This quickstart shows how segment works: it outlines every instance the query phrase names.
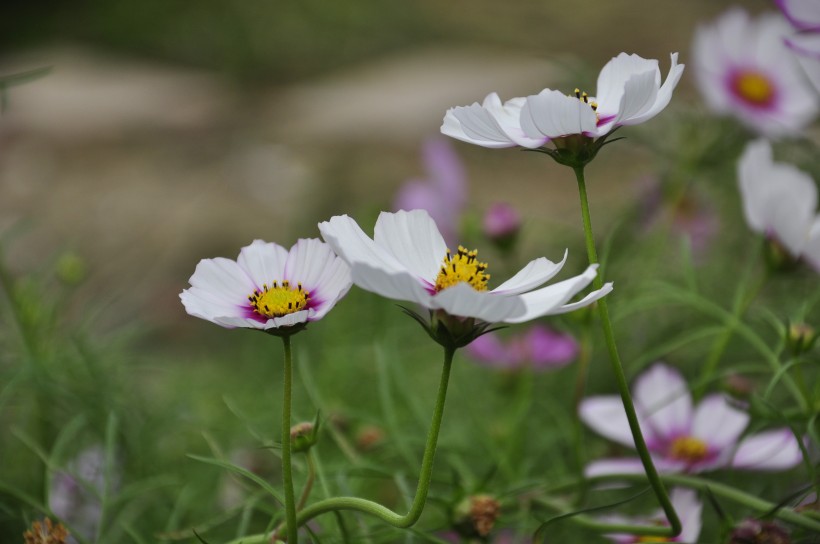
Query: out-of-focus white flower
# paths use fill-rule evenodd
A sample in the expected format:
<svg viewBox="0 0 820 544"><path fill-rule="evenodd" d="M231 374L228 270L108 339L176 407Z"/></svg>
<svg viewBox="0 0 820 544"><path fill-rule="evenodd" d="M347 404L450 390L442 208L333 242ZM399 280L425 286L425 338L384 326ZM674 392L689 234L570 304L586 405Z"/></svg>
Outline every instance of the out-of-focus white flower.
<svg viewBox="0 0 820 544"><path fill-rule="evenodd" d="M820 93L820 0L776 0L776 3L797 32L793 35L785 38L784 42L795 55L801 67L816 91Z"/></svg>
<svg viewBox="0 0 820 544"><path fill-rule="evenodd" d="M775 0L775 4L780 8L782 12L795 28L800 31L820 31L820 1L816 0Z"/></svg>
<svg viewBox="0 0 820 544"><path fill-rule="evenodd" d="M328 245L317 239L300 239L289 251L279 245L258 240L242 249L236 261L224 258L205 259L200 262L190 280L191 287L179 295L188 313L227 328L244 327L270 331L294 327L323 318L347 292L351 285L349 267L334 254Z"/></svg>
<svg viewBox="0 0 820 544"><path fill-rule="evenodd" d="M771 143L761 139L748 144L738 163L738 179L746 221L752 230L775 240L794 258L803 257L820 271L820 218L816 214L818 198L816 185L811 177L790 164L773 162Z"/></svg>
<svg viewBox="0 0 820 544"><path fill-rule="evenodd" d="M802 461L800 446L791 429L786 427L741 437L749 422L748 414L732 407L721 394L707 395L695 408L686 383L677 371L659 362L639 376L634 384L633 393L640 428L657 470L662 473L686 472L693 473L724 468L777 471L792 468ZM582 420L602 436L627 446L634 447L634 441L620 395L589 397L580 404L579 413ZM640 458L605 459L592 462L584 471L589 476L625 473L643 473L643 467Z"/></svg>
<svg viewBox="0 0 820 544"><path fill-rule="evenodd" d="M676 537L661 539L653 537L641 537L629 534L610 534L604 535L618 544L633 544L649 542L674 542L686 544L696 544L702 528L702 504L698 499L695 491L690 489L674 488L670 494L670 499L674 508L680 519L682 528L681 533ZM648 526L667 525L666 518L662 510L658 510L653 516L645 518L631 518L613 515L602 518L601 521L616 524L644 524Z"/></svg>
<svg viewBox="0 0 820 544"><path fill-rule="evenodd" d="M574 95L567 95L557 90L545 89L537 95L529 96L521 112L521 126L525 134L531 138L546 137L551 139L578 134L594 138L604 136L616 127L643 123L660 113L668 104L684 70L684 65L677 63L678 53L671 54L671 66L665 81L661 85L661 76L658 60L646 59L634 54L621 53L609 61L599 73L596 96L590 96L576 88Z"/></svg>
<svg viewBox="0 0 820 544"><path fill-rule="evenodd" d="M394 208L400 210L425 209L435 221L448 243L454 243L457 239L460 218L467 199L467 184L464 168L450 141L438 137L424 142L422 157L428 176L423 180L409 180L402 185L395 199Z"/></svg>
<svg viewBox="0 0 820 544"><path fill-rule="evenodd" d="M765 14L753 19L741 8L732 8L711 24L702 25L694 35L693 60L697 84L708 106L717 113L732 116L755 132L770 137L779 137L797 134L814 119L818 111L817 93L808 85L804 74L784 40L791 32L789 25L780 15Z"/></svg>
<svg viewBox="0 0 820 544"><path fill-rule="evenodd" d="M382 212L377 220L374 239L367 236L353 219L347 216L336 216L318 225L323 237L339 256L350 264L353 282L360 287L389 298L414 302L430 310L443 310L447 315L463 318L476 318L486 322L521 323L541 316L565 313L588 305L610 292L613 285L609 283L577 302L567 303L570 299L587 286L596 275L597 265L590 266L582 274L540 289L535 289L558 274L566 259L566 253L562 262L554 263L543 257L532 261L514 276L494 289L488 290L487 264L479 261L476 252L459 247L456 253L450 253L436 225L425 210L392 213Z"/></svg>
<svg viewBox="0 0 820 544"><path fill-rule="evenodd" d="M441 128L441 132L446 135L465 142L489 148L504 148L518 146L532 148L541 147L548 139L542 135L532 138L526 135L521 127L520 120L521 110L525 103L525 98L517 97L509 100L502 104L501 100L496 93L491 93L486 97L481 105L477 103L467 106L460 106L449 109L446 113Z"/></svg>

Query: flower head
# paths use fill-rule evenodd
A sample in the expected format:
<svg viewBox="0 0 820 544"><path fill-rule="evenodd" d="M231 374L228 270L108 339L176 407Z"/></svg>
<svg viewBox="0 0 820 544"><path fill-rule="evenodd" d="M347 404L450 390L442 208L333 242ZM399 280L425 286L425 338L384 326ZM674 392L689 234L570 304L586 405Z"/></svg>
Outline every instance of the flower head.
<svg viewBox="0 0 820 544"><path fill-rule="evenodd" d="M810 176L791 165L773 162L771 145L765 139L749 143L738 163L738 179L746 221L753 231L763 234L783 248L794 259L803 257L820 271L820 218L816 214L818 198L816 185Z"/></svg>
<svg viewBox="0 0 820 544"><path fill-rule="evenodd" d="M467 353L475 360L487 366L500 369L512 370L528 367L538 371L560 368L567 365L577 357L579 349L577 341L570 335L552 330L542 325L536 324L524 333L513 336L504 342L497 333L490 332L478 338L467 347Z"/></svg>
<svg viewBox="0 0 820 544"><path fill-rule="evenodd" d="M721 394L708 395L694 408L686 383L677 371L665 365L657 363L637 378L633 390L635 405L641 430L656 467L661 472L686 472L693 473L727 467L754 470L783 470L796 466L802 458L798 441L789 428L770 430L740 438L749 423L749 415L732 407ZM630 447L635 447L620 396L595 396L584 400L579 408L581 419L595 431L609 439ZM589 476L622 473L638 473L643 471L639 458L601 460L591 463L585 471Z"/></svg>
<svg viewBox="0 0 820 544"><path fill-rule="evenodd" d="M69 534L65 527L58 522L55 526L49 518L45 518L44 522L37 521L33 522L31 528L24 533L25 544L67 544L69 538Z"/></svg>
<svg viewBox="0 0 820 544"><path fill-rule="evenodd" d="M486 322L520 323L542 316L564 313L588 305L610 292L613 286L609 283L577 302L567 303L570 299L588 285L596 275L597 266L591 266L582 274L544 288L533 290L548 281L560 271L566 258L557 264L543 257L532 261L514 276L494 289L489 289L488 264L480 261L476 251L469 251L460 246L456 252L449 251L430 215L422 210L381 213L376 223L374 239L369 238L352 218L338 215L318 226L322 235L339 256L350 264L353 282L360 287L389 298L413 302L433 311L441 311L448 322L476 319Z"/></svg>
<svg viewBox="0 0 820 544"><path fill-rule="evenodd" d="M190 280L191 287L179 295L188 313L227 328L241 327L286 333L295 331L298 327L323 318L347 292L351 285L349 267L335 255L328 245L316 239L300 239L289 251L279 245L258 240L242 249L236 261L224 258L205 259L200 262Z"/></svg>
<svg viewBox="0 0 820 544"><path fill-rule="evenodd" d="M702 503L698 500L695 492L689 489L675 488L670 492L670 500L681 521L682 531L677 537L664 538L652 537L643 537L627 534L609 534L605 536L619 544L632 544L650 542L674 542L695 544L698 540L702 525L701 515L702 511ZM644 523L648 525L666 525L666 517L660 509L656 514L648 518L628 518L620 516L609 516L602 520L611 523L618 523L629 524Z"/></svg>
<svg viewBox="0 0 820 544"><path fill-rule="evenodd" d="M693 55L697 83L709 107L715 112L733 116L755 132L771 137L777 137L797 133L814 119L818 110L817 94L805 83L804 75L793 55L782 41L790 31L788 24L779 15L765 14L753 19L742 9L733 7L712 24L701 26L695 35Z"/></svg>
<svg viewBox="0 0 820 544"><path fill-rule="evenodd" d="M396 197L394 205L396 210L426 209L440 228L446 241L451 242L457 238L460 217L465 205L467 195L466 178L463 166L450 143L446 139L437 138L426 141L423 147L422 156L428 175L426 180L410 180L403 184Z"/></svg>
<svg viewBox="0 0 820 544"><path fill-rule="evenodd" d="M512 205L502 202L496 202L490 206L484 215L482 224L484 235L502 249L507 249L512 246L521 228L522 219L519 213Z"/></svg>

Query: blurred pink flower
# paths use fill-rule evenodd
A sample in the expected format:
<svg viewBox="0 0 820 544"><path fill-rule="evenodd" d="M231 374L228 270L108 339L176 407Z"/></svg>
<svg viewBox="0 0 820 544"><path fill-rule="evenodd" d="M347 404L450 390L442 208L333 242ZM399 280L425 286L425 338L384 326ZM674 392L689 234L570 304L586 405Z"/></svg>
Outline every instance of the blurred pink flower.
<svg viewBox="0 0 820 544"><path fill-rule="evenodd" d="M775 4L779 7L784 15L798 31L820 31L820 2L817 0L775 0Z"/></svg>
<svg viewBox="0 0 820 544"><path fill-rule="evenodd" d="M778 14L765 14L753 19L741 8L732 8L711 24L703 25L696 31L693 48L693 61L697 84L708 106L716 113L733 116L755 132L772 138L797 134L814 119L818 111L817 93L807 84L803 73L794 56L782 41L790 32L789 24Z"/></svg>
<svg viewBox="0 0 820 544"><path fill-rule="evenodd" d="M515 237L521 228L521 217L517 210L510 204L502 202L496 202L490 206L483 218L483 230L486 237L494 242L501 243L508 241Z"/></svg>
<svg viewBox="0 0 820 544"><path fill-rule="evenodd" d="M775 240L795 259L802 256L820 271L820 217L817 213L818 197L817 188L812 178L792 165L773 161L771 144L762 139L748 143L738 163L738 179L746 221L752 230Z"/></svg>
<svg viewBox="0 0 820 544"><path fill-rule="evenodd" d="M820 93L820 0L776 0L776 3L797 32L784 40L787 47L791 49L809 80L816 90Z"/></svg>
<svg viewBox="0 0 820 544"><path fill-rule="evenodd" d="M690 544L696 544L702 527L702 503L698 500L695 492L689 489L675 488L670 492L670 499L681 521L682 530L679 536L664 540L627 534L606 534L608 538L619 544L633 544L643 542L674 542ZM645 524L649 526L667 525L663 511L659 510L653 516L645 518L630 518L615 515L603 517L602 521L609 523L636 524Z"/></svg>
<svg viewBox="0 0 820 544"><path fill-rule="evenodd" d="M446 140L439 138L430 138L423 144L422 157L427 173L427 179L411 179L404 183L399 190L394 203L394 210L404 210L423 209L427 211L436 223L448 244L454 245L458 238L459 222L467 200L467 183L464 168L452 145Z"/></svg>
<svg viewBox="0 0 820 544"><path fill-rule="evenodd" d="M732 407L721 394L708 395L694 408L686 382L674 368L657 363L636 379L633 389L635 406L641 430L658 471L667 473L682 472L694 473L728 467L755 470L786 470L801 463L802 457L798 441L789 428L780 428L741 437L749 422L749 414ZM589 397L581 403L579 410L581 419L594 430L606 438L630 447L634 444L620 395ZM640 458L630 458L606 459L593 462L584 471L589 476L624 473L644 473Z"/></svg>
<svg viewBox="0 0 820 544"><path fill-rule="evenodd" d="M513 335L505 343L497 333L488 333L474 340L466 349L469 356L481 364L499 369L513 370L528 367L541 371L560 368L570 363L577 357L579 349L578 343L571 335L554 331L544 326L536 324L529 328L525 333Z"/></svg>

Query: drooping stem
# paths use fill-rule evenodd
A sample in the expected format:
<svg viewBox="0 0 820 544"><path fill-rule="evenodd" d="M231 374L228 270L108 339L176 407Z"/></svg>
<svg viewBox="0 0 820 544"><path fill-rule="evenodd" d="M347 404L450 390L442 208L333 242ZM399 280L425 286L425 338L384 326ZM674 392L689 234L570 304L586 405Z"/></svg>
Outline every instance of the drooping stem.
<svg viewBox="0 0 820 544"><path fill-rule="evenodd" d="M653 463L640 427L618 351L605 297L596 301L609 356L636 448L651 486L669 522L669 528L660 528L652 535L661 536L677 536L681 531L681 522ZM578 185L587 252L590 264L597 264L598 260L592 228L583 167L573 167ZM592 282L595 289L600 289L603 285L602 275L598 273Z"/></svg>
<svg viewBox="0 0 820 544"><path fill-rule="evenodd" d="M292 544L298 543L298 535L296 517L296 507L294 494L291 459L291 438L290 434L291 422L292 387L292 354L289 334L282 336L284 351L283 409L282 430L282 463L283 481L285 497L287 543Z"/></svg>

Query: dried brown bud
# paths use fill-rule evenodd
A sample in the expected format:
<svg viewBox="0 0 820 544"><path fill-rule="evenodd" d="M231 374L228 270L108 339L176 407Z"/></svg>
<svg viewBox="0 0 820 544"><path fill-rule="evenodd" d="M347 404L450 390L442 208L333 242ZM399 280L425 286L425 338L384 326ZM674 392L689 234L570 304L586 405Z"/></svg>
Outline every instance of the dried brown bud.
<svg viewBox="0 0 820 544"><path fill-rule="evenodd" d="M31 529L24 533L25 544L66 544L69 534L65 527L58 522L55 526L48 517L43 522L37 521L33 522Z"/></svg>
<svg viewBox="0 0 820 544"><path fill-rule="evenodd" d="M385 433L380 427L373 425L368 425L360 429L356 436L356 444L359 449L363 451L368 451L373 449L382 443L385 438Z"/></svg>
<svg viewBox="0 0 820 544"><path fill-rule="evenodd" d="M500 504L494 497L487 495L478 495L470 498L470 515L474 526L477 532L481 537L486 536L491 532L500 513Z"/></svg>

